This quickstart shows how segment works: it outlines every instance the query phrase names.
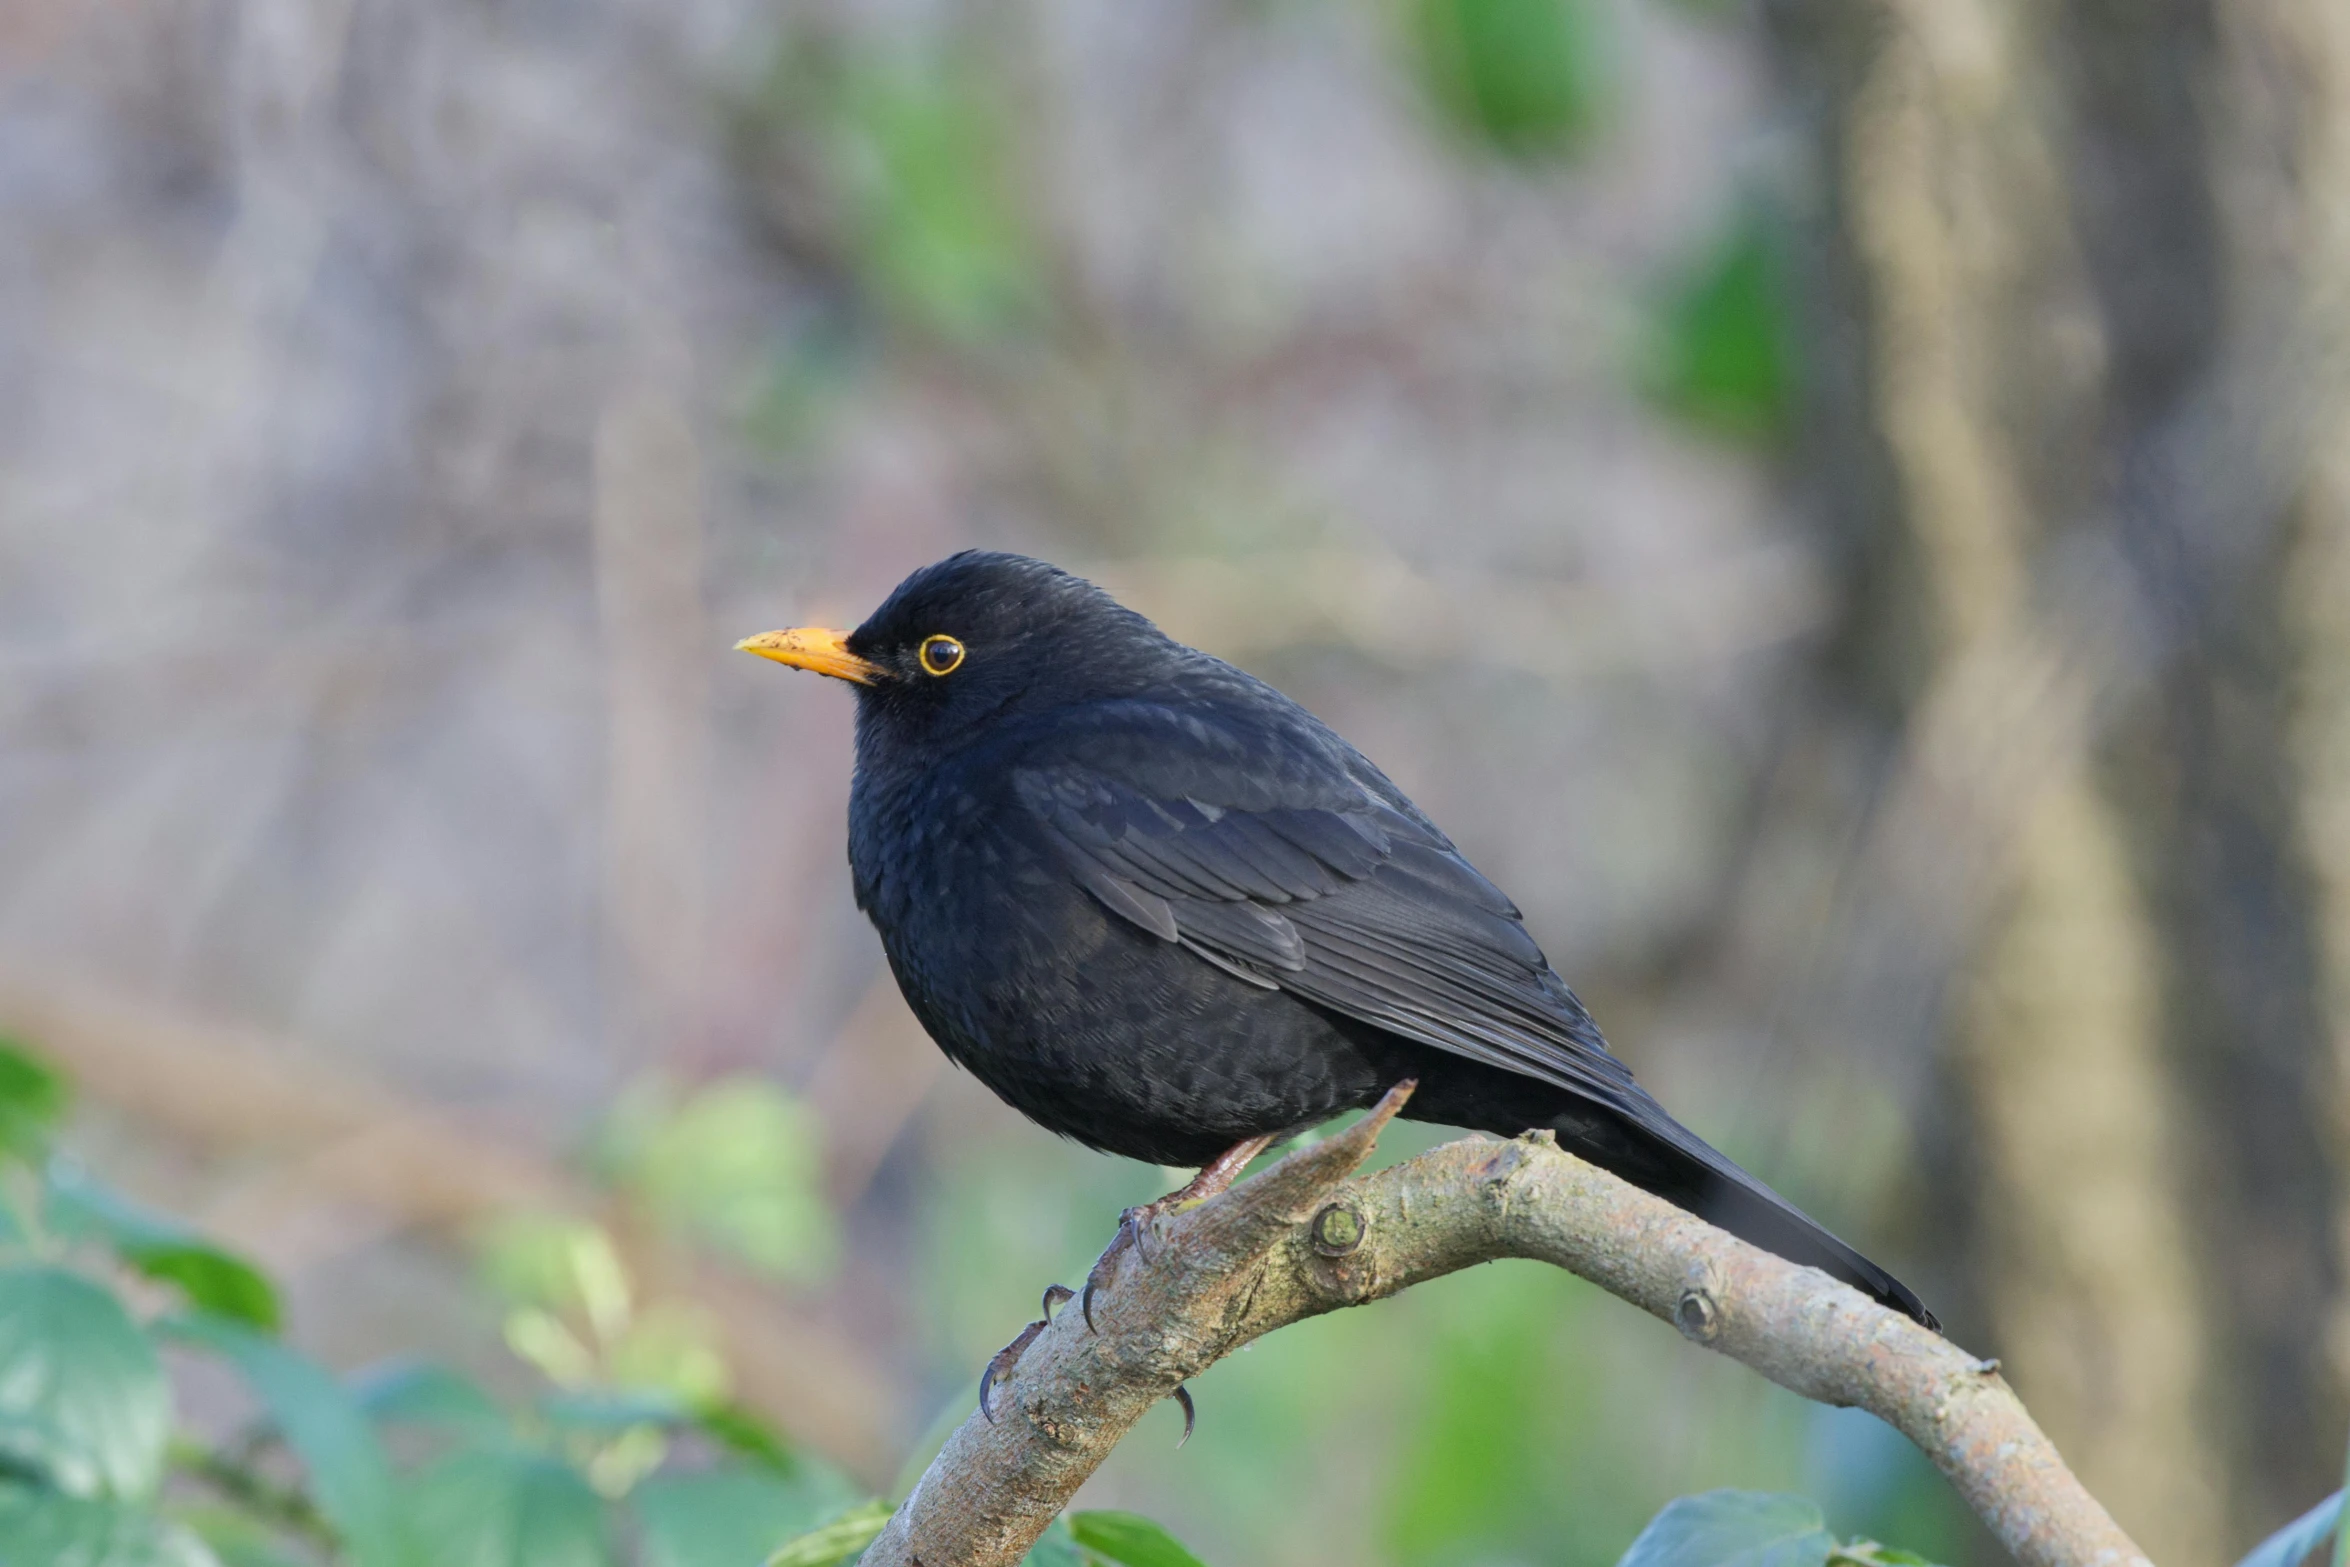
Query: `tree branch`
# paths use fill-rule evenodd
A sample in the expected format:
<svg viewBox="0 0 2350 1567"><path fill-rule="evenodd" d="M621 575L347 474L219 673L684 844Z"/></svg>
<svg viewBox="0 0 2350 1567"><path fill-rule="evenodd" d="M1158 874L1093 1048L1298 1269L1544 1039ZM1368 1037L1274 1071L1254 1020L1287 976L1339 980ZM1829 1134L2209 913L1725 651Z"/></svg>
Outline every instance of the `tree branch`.
<svg viewBox="0 0 2350 1567"><path fill-rule="evenodd" d="M1029 1346L995 1399L996 1421L974 1415L954 1434L862 1561L869 1567L1012 1567L1142 1413L1185 1381L1258 1336L1308 1317L1373 1300L1471 1265L1512 1256L1549 1262L1580 1275L1809 1399L1870 1410L1902 1431L1934 1461L2024 1567L2151 1567L2145 1556L2080 1485L1996 1369L1826 1275L1767 1254L1560 1150L1546 1131L1508 1142L1466 1138L1364 1178L1355 1173L1405 1096L1400 1088L1354 1128L1294 1154L1216 1200L1162 1222L1145 1263L1129 1250L1093 1312L1098 1334L1068 1309Z"/></svg>

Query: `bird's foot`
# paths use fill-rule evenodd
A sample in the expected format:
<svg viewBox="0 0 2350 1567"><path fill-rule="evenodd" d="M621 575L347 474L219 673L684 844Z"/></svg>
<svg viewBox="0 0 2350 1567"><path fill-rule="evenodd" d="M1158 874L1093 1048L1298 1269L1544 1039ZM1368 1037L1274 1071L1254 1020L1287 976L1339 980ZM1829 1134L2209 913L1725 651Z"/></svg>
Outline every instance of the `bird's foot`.
<svg viewBox="0 0 2350 1567"><path fill-rule="evenodd" d="M1130 1247L1146 1265L1151 1261L1145 1241L1147 1229L1162 1215L1186 1210L1227 1191L1247 1165L1273 1143L1274 1135L1266 1134L1238 1142L1204 1168L1183 1187L1148 1204L1128 1208L1121 1214L1117 1233L1091 1269L1079 1301L1088 1329L1096 1331L1091 1308L1096 1291L1106 1288L1115 1273L1119 1256ZM1190 1422L1186 1395L1187 1437Z"/></svg>
<svg viewBox="0 0 2350 1567"><path fill-rule="evenodd" d="M992 1407L992 1393L995 1387L1007 1379L1028 1346L1050 1325L1053 1310L1073 1298L1075 1292L1057 1283L1047 1288L1042 1300L1040 1320L1031 1323L988 1363L979 1381L978 1402L983 1416L991 1425L995 1419ZM1187 1414L1186 1438L1190 1422Z"/></svg>
<svg viewBox="0 0 2350 1567"><path fill-rule="evenodd" d="M1149 1259L1142 1242L1143 1224L1157 1216L1159 1205L1155 1203L1125 1209L1120 1216L1118 1228L1111 1242L1090 1270L1080 1296L1081 1312L1089 1330L1098 1333L1091 1308L1096 1292L1106 1287L1115 1272L1118 1259L1125 1250L1132 1248L1147 1263Z"/></svg>

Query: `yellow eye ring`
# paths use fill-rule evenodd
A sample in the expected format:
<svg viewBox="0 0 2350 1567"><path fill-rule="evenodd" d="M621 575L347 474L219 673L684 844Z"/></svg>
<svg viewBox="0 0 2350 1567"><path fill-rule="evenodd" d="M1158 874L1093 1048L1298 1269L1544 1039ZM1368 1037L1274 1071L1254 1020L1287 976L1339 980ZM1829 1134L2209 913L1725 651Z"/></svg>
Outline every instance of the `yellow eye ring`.
<svg viewBox="0 0 2350 1567"><path fill-rule="evenodd" d="M965 658L965 648L958 640L947 636L935 635L924 639L918 651L918 658L924 670L932 676L944 676L956 669Z"/></svg>

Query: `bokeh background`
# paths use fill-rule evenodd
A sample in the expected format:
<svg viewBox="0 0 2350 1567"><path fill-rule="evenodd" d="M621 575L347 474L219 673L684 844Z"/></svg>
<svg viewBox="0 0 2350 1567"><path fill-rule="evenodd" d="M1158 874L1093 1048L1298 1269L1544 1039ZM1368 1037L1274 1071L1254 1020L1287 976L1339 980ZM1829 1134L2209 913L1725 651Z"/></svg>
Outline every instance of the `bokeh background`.
<svg viewBox="0 0 2350 1567"><path fill-rule="evenodd" d="M1507 890L1628 1059L1681 1116L1918 1286L1968 1347L1994 1355L2088 1482L2165 1563L2219 1562L2332 1488L2350 1392L2350 9L2333 0L974 0L8 0L0 6L0 1022L78 1082L77 1150L116 1181L251 1251L291 1283L294 1338L342 1367L423 1352L490 1377L729 1387L811 1457L882 1490L965 1410L982 1363L1167 1175L1056 1144L944 1065L903 1012L846 887L847 694L726 651L747 632L862 614L907 570L970 543L1047 555L1297 696L1379 760ZM1968 1563L1993 1559L1942 1482L1869 1417L1810 1408L1573 1279L1501 1265L1277 1335L1201 1379L1197 1438L1154 1415L1084 1495L1155 1515L1216 1564L1607 1564L1670 1495L1721 1484L1810 1491L1837 1526ZM631 1311L581 1328L546 1259L622 1270Z"/></svg>

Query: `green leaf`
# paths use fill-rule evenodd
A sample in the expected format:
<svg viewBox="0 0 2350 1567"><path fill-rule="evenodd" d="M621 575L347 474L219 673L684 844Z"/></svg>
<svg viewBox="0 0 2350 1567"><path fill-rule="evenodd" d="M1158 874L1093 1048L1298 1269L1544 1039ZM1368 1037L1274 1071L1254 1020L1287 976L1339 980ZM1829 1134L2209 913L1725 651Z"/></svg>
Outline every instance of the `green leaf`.
<svg viewBox="0 0 2350 1567"><path fill-rule="evenodd" d="M1783 435L1794 416L1798 381L1797 338L1778 224L1760 208L1749 208L1688 270L1663 302L1654 325L1652 363L1645 372L1649 390L1663 405L1692 424L1741 440L1770 441Z"/></svg>
<svg viewBox="0 0 2350 1567"><path fill-rule="evenodd" d="M600 1336L618 1337L625 1329L633 1307L627 1275L611 1238L596 1224L569 1217L513 1213L494 1222L479 1237L483 1267L490 1285L515 1302L582 1316Z"/></svg>
<svg viewBox="0 0 2350 1567"><path fill-rule="evenodd" d="M190 1532L143 1509L118 1502L83 1499L17 1485L0 1485L0 1567L219 1567L216 1557Z"/></svg>
<svg viewBox="0 0 2350 1567"><path fill-rule="evenodd" d="M278 1328L282 1316L276 1290L259 1270L169 1218L145 1208L100 1183L69 1161L55 1160L49 1168L47 1215L51 1227L63 1236L101 1241L144 1276L177 1287L193 1306L272 1332Z"/></svg>
<svg viewBox="0 0 2350 1567"><path fill-rule="evenodd" d="M316 1555L290 1542L280 1530L234 1503L222 1500L181 1503L176 1516L197 1535L223 1567L316 1567Z"/></svg>
<svg viewBox="0 0 2350 1567"><path fill-rule="evenodd" d="M509 1448L479 1447L450 1454L421 1474L410 1487L411 1512L421 1560L433 1567L608 1567L612 1560L602 1500L576 1470L556 1459Z"/></svg>
<svg viewBox="0 0 2350 1567"><path fill-rule="evenodd" d="M988 91L980 61L959 61L950 66L870 62L853 73L839 167L854 198L865 261L884 298L922 326L960 343L977 343L996 337L1038 313L1042 299L1034 243L1019 199L1011 118Z"/></svg>
<svg viewBox="0 0 2350 1567"><path fill-rule="evenodd" d="M274 1288L260 1271L233 1255L201 1243L126 1252L126 1258L147 1278L176 1286L193 1307L272 1333L281 1325L281 1308Z"/></svg>
<svg viewBox="0 0 2350 1567"><path fill-rule="evenodd" d="M731 1403L702 1403L659 1388L563 1390L542 1396L535 1406L540 1417L555 1427L608 1433L648 1424L671 1429L692 1428L734 1453L775 1474L796 1476L802 1468L778 1435L752 1412Z"/></svg>
<svg viewBox="0 0 2350 1567"><path fill-rule="evenodd" d="M2332 1567L2350 1567L2350 1468L2345 1469L2345 1489L2335 1494L2336 1537L2334 1546Z"/></svg>
<svg viewBox="0 0 2350 1567"><path fill-rule="evenodd" d="M1432 96L1454 122L1490 150L1509 157L1526 158L1570 150L1597 121L1601 72L1597 17L1584 0L1419 0L1415 16L1417 53Z"/></svg>
<svg viewBox="0 0 2350 1567"><path fill-rule="evenodd" d="M50 1135L68 1107L70 1093L63 1078L19 1041L0 1035L0 1157L35 1162L44 1154Z"/></svg>
<svg viewBox="0 0 2350 1567"><path fill-rule="evenodd" d="M249 1326L218 1316L192 1314L167 1319L157 1325L168 1338L218 1355L233 1365L259 1398L287 1444L304 1465L318 1510L334 1527L358 1567L404 1567L411 1558L388 1463L374 1433L352 1395L326 1369Z"/></svg>
<svg viewBox="0 0 2350 1567"><path fill-rule="evenodd" d="M1159 1524L1141 1515L1121 1511L1091 1510L1068 1514L1069 1527L1076 1542L1091 1552L1128 1567L1204 1567L1203 1563Z"/></svg>
<svg viewBox="0 0 2350 1567"><path fill-rule="evenodd" d="M33 1471L59 1490L75 1496L142 1496L159 1478L170 1420L170 1392L155 1348L112 1294L79 1275L54 1267L25 1265L0 1269L0 1464Z"/></svg>
<svg viewBox="0 0 2350 1567"><path fill-rule="evenodd" d="M1093 1560L1079 1546L1071 1530L1067 1515L1054 1519L1023 1559L1022 1567L1093 1567Z"/></svg>
<svg viewBox="0 0 2350 1567"><path fill-rule="evenodd" d="M831 1567L857 1558L881 1533L895 1510L893 1503L877 1498L851 1508L817 1527L788 1540L768 1558L767 1567Z"/></svg>
<svg viewBox="0 0 2350 1567"><path fill-rule="evenodd" d="M615 1134L624 1179L657 1216L731 1253L769 1276L812 1282L828 1274L839 1253L837 1229L822 1189L822 1131L812 1109L773 1084L752 1078L713 1083L674 1107L662 1103L658 1089L641 1090L617 1113Z"/></svg>
<svg viewBox="0 0 2350 1567"><path fill-rule="evenodd" d="M777 1474L797 1475L802 1467L780 1435L756 1414L737 1404L721 1402L705 1405L697 1411L696 1422L704 1434L733 1453Z"/></svg>
<svg viewBox="0 0 2350 1567"><path fill-rule="evenodd" d="M1618 1567L1824 1567L1834 1545L1817 1505L1802 1497L1725 1489L1675 1499L1646 1527L1618 1563Z"/></svg>
<svg viewBox="0 0 2350 1567"><path fill-rule="evenodd" d="M443 1366L421 1362L400 1362L374 1369L359 1378L351 1390L357 1409L377 1424L402 1424L445 1428L482 1436L501 1435L512 1429L505 1412L472 1381Z"/></svg>
<svg viewBox="0 0 2350 1567"><path fill-rule="evenodd" d="M749 1567L764 1560L779 1542L807 1529L816 1519L815 1507L802 1489L764 1473L738 1469L719 1469L689 1474L658 1475L640 1484L628 1497L640 1525L643 1567Z"/></svg>
<svg viewBox="0 0 2350 1567"><path fill-rule="evenodd" d="M1931 1559L1917 1553L1867 1540L1852 1540L1836 1548L1829 1557L1829 1567L1938 1567Z"/></svg>
<svg viewBox="0 0 2350 1567"><path fill-rule="evenodd" d="M2300 1567L2323 1545L2334 1538L2343 1516L2345 1493L2338 1491L2257 1545L2240 1563L2238 1567Z"/></svg>

